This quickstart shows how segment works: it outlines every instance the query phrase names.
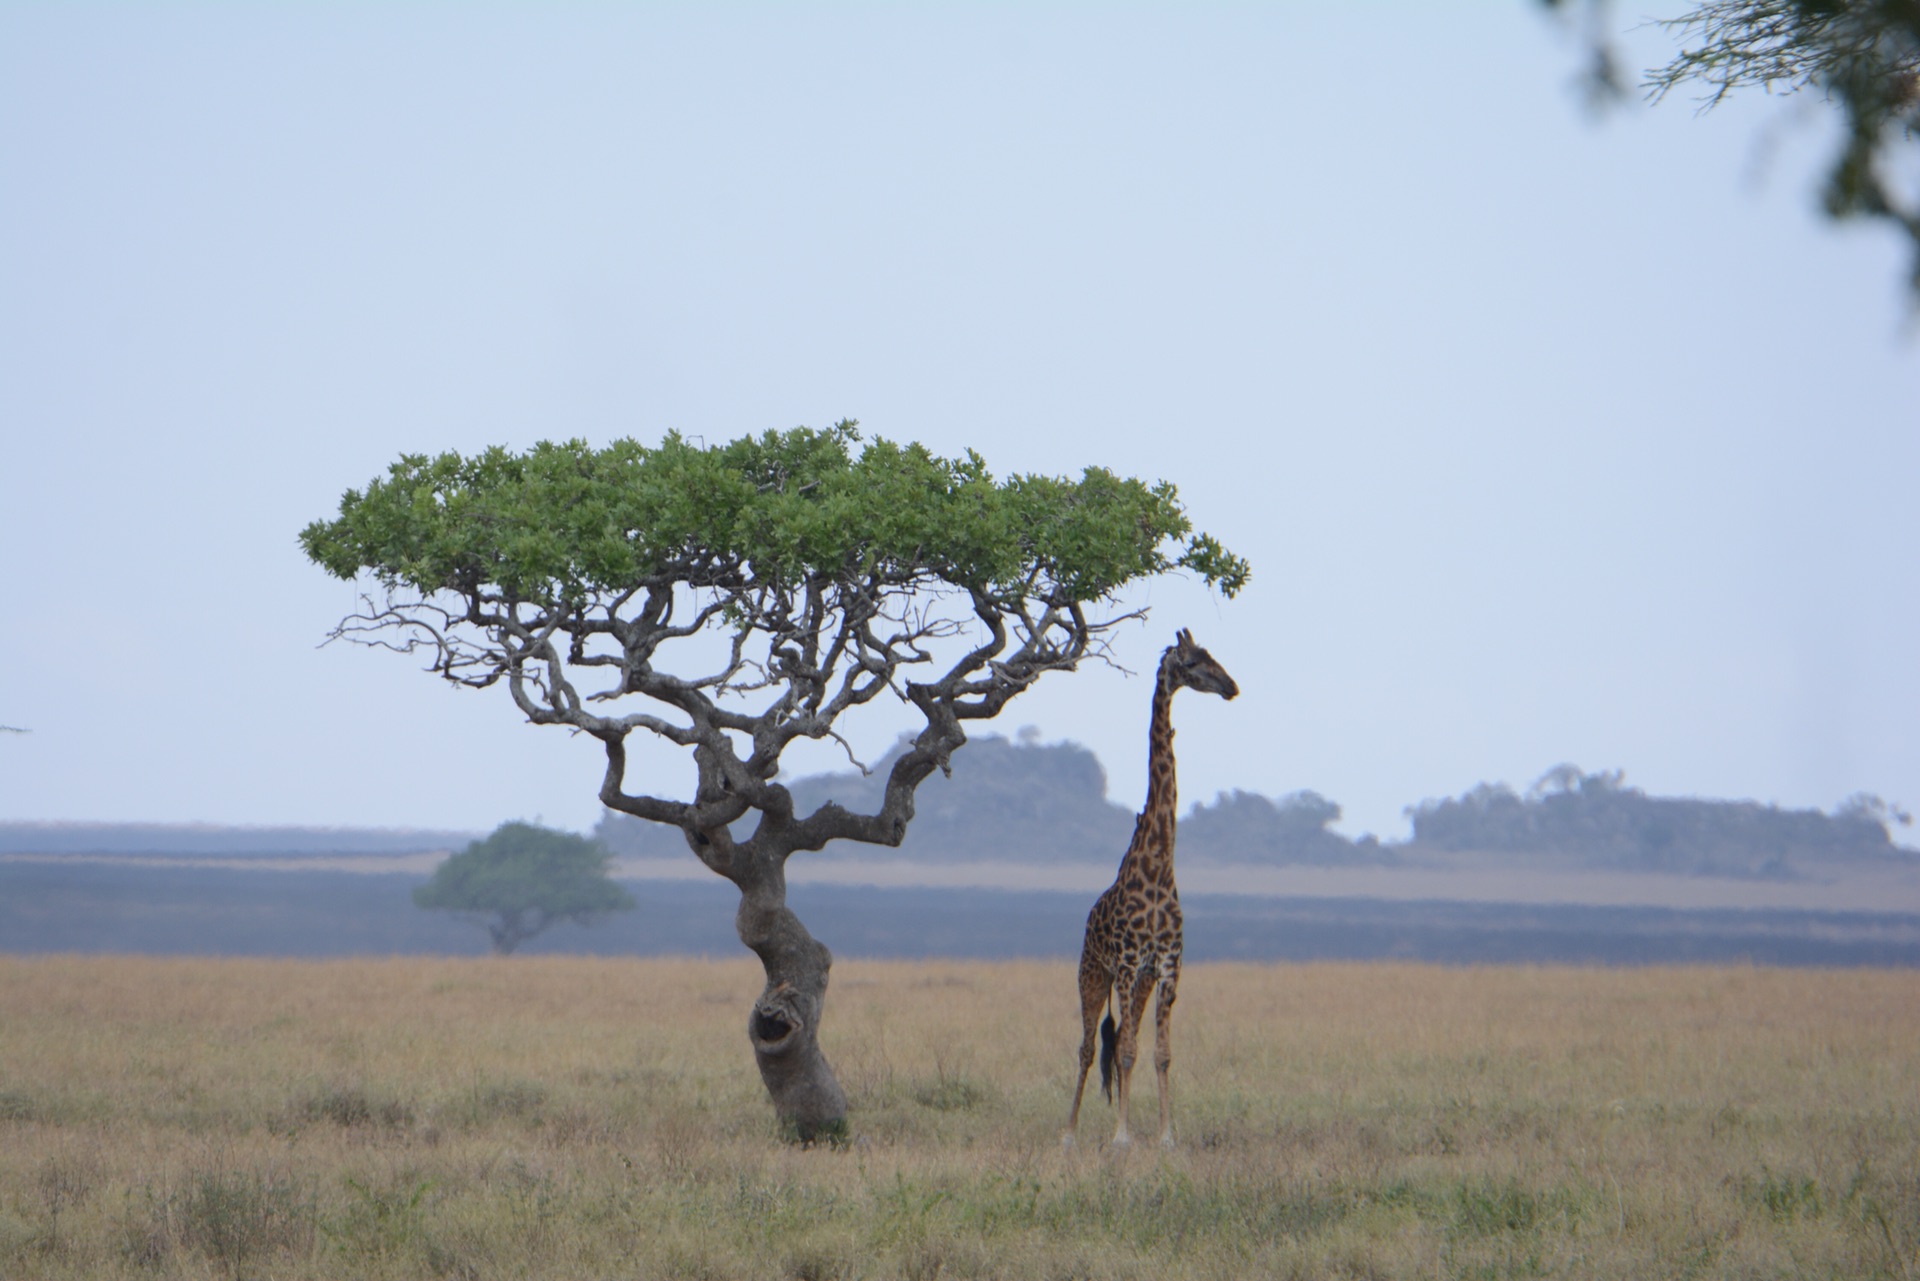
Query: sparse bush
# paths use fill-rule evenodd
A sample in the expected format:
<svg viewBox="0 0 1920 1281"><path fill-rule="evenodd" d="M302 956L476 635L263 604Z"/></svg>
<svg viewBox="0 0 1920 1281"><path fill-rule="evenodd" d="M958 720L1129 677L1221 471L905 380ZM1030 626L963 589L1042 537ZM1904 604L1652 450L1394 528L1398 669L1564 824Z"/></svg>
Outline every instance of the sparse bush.
<svg viewBox="0 0 1920 1281"><path fill-rule="evenodd" d="M915 1101L926 1107L942 1112L971 1110L991 1098L991 1090L967 1077L942 1073L931 1080L917 1085L912 1092Z"/></svg>
<svg viewBox="0 0 1920 1281"><path fill-rule="evenodd" d="M460 1097L453 1110L453 1117L458 1123L470 1128L480 1127L503 1120L536 1123L548 1096L547 1088L538 1082L523 1080L502 1080L476 1083Z"/></svg>
<svg viewBox="0 0 1920 1281"><path fill-rule="evenodd" d="M815 1247L797 1250L787 1258L785 1275L793 1281L836 1281L850 1272L847 1263L836 1252Z"/></svg>
<svg viewBox="0 0 1920 1281"><path fill-rule="evenodd" d="M325 1232L343 1256L356 1261L389 1260L425 1253L426 1242L424 1228L425 1200L433 1184L427 1180L403 1175L383 1186L372 1186L350 1177L343 1182L348 1194L346 1209L323 1224Z"/></svg>
<svg viewBox="0 0 1920 1281"><path fill-rule="evenodd" d="M936 1051L933 1077L916 1081L909 1091L914 1101L924 1107L941 1112L970 1111L988 1102L995 1096L992 1088L972 1074L949 1062L942 1052Z"/></svg>
<svg viewBox="0 0 1920 1281"><path fill-rule="evenodd" d="M302 1256L310 1250L315 1234L315 1207L312 1195L290 1176L254 1171L197 1171L181 1185L147 1189L147 1219L129 1234L129 1251L140 1264L157 1265L176 1249L199 1255L236 1277L249 1265L269 1255Z"/></svg>
<svg viewBox="0 0 1920 1281"><path fill-rule="evenodd" d="M16 1270L24 1270L24 1262L35 1250L42 1236L32 1223L4 1209L0 1209L0 1267L4 1267L6 1275L15 1275Z"/></svg>
<svg viewBox="0 0 1920 1281"><path fill-rule="evenodd" d="M305 1120L330 1123L344 1128L369 1127L392 1130L410 1126L414 1119L414 1109L399 1100L373 1096L359 1086L325 1087L306 1099L299 1109Z"/></svg>
<svg viewBox="0 0 1920 1281"><path fill-rule="evenodd" d="M47 1111L35 1096L23 1090L9 1089L0 1091L0 1122L28 1122L42 1119Z"/></svg>
<svg viewBox="0 0 1920 1281"><path fill-rule="evenodd" d="M1788 1222L1800 1217L1817 1218L1822 1213L1823 1205L1817 1180L1810 1175L1773 1172L1764 1168L1760 1179L1743 1179L1742 1184L1749 1197L1776 1222Z"/></svg>

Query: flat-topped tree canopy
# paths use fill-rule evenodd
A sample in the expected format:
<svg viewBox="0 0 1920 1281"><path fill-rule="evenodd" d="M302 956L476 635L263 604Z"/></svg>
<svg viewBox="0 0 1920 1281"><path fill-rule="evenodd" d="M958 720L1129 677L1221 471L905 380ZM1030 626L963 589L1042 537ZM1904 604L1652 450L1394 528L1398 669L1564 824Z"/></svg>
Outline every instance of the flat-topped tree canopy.
<svg viewBox="0 0 1920 1281"><path fill-rule="evenodd" d="M709 834L752 808L779 812L782 790L771 785L781 747L797 737L828 738L835 717L889 689L919 705L942 730L894 771L915 783L963 740L952 721L990 717L1043 671L1071 669L1120 617L1091 616L1128 583L1181 567L1196 572L1231 597L1247 582L1248 565L1190 524L1174 489L1088 468L1077 481L1021 474L996 482L979 455L942 459L918 444L864 443L851 420L822 431L800 428L706 447L671 433L656 448L623 439L598 450L581 441L539 444L524 453L407 455L364 489L346 493L337 519L309 524L300 537L307 555L340 578L370 574L386 598L342 623L336 634L408 650L426 648L441 676L475 686L506 680L529 720L579 727L614 746L636 727L715 755L717 800L694 805L625 795L621 777L608 778L612 807ZM671 676L655 667L662 646L712 628L731 637L731 658L706 677ZM897 843L896 825L833 821L790 832L805 849L836 837ZM897 687L896 677L938 668L937 641L969 640L935 679ZM576 688L576 669L612 668L596 690ZM751 735L752 753L739 762L726 730ZM654 707L620 715L613 705L632 694ZM738 702L763 691L760 711L740 711Z"/></svg>
<svg viewBox="0 0 1920 1281"><path fill-rule="evenodd" d="M313 522L300 536L308 556L342 579L369 571L385 586L575 604L668 581L699 587L792 590L817 581L856 581L872 575L894 586L941 582L1009 597L1064 594L1087 603L1133 580L1183 565L1234 594L1247 578L1247 566L1204 535L1192 537L1175 560L1165 546L1191 532L1172 484L1151 485L1090 467L1079 481L1021 475L996 483L976 452L961 460L940 459L920 445L874 440L853 456L858 426L847 420L823 432L801 428L704 448L673 432L652 449L628 438L596 450L582 441L541 442L523 455L495 447L473 457L403 455L385 477L345 494L337 520Z"/></svg>
<svg viewBox="0 0 1920 1281"><path fill-rule="evenodd" d="M504 683L530 722L566 725L601 739L608 759L599 797L612 809L680 828L698 858L741 890L736 930L765 966L768 984L748 1021L751 1044L780 1118L801 1139L843 1131L846 1100L816 1042L831 956L785 905L785 859L839 838L896 846L908 829L916 786L967 740L961 722L990 718L1042 675L1103 656L1104 633L1133 616L1117 599L1128 583L1180 568L1197 573L1231 597L1248 581L1248 564L1191 526L1173 488L1089 468L1076 480L1022 474L997 482L977 454L946 460L917 445L865 442L850 420L822 432L801 428L709 447L672 434L654 448L626 439L596 450L580 440L476 455L404 456L381 478L344 496L337 519L309 524L300 537L309 557L343 579L369 575L377 591L333 635L430 657L441 677L473 687ZM886 693L912 704L926 723L888 769L878 810L854 814L831 800L802 816L778 776L782 751L797 738L840 740L836 719ZM639 728L693 751L695 794L683 800L628 791L625 738ZM728 827L751 812L760 818L743 840Z"/></svg>

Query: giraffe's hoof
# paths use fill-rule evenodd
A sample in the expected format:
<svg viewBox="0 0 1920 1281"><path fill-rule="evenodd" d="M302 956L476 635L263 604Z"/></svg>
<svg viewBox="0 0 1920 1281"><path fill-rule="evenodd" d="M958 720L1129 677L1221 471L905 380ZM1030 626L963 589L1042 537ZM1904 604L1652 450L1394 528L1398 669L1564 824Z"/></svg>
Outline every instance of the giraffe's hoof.
<svg viewBox="0 0 1920 1281"><path fill-rule="evenodd" d="M1076 1142L1075 1135L1070 1131L1063 1134L1062 1139L1062 1147L1063 1151L1072 1152L1076 1147Z"/></svg>
<svg viewBox="0 0 1920 1281"><path fill-rule="evenodd" d="M1125 1131L1120 1131L1113 1137L1112 1146L1116 1149L1126 1149L1131 1146L1132 1140L1129 1134Z"/></svg>
<svg viewBox="0 0 1920 1281"><path fill-rule="evenodd" d="M1159 1142L1162 1149L1171 1150L1176 1147L1176 1141L1173 1133L1169 1130L1161 1135Z"/></svg>

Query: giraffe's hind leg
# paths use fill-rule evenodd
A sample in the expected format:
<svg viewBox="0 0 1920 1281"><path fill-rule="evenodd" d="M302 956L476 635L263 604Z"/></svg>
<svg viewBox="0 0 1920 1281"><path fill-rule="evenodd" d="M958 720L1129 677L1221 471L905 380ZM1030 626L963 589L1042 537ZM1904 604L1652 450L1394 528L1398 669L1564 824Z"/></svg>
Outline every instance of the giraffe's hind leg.
<svg viewBox="0 0 1920 1281"><path fill-rule="evenodd" d="M1151 967L1132 975L1131 984L1124 996L1122 1019L1118 1032L1115 1065L1118 1113L1118 1122L1113 1143L1115 1147L1127 1147L1131 1142L1129 1127L1131 1073L1136 1059L1138 1036L1145 1012L1153 993L1155 976Z"/></svg>
<svg viewBox="0 0 1920 1281"><path fill-rule="evenodd" d="M1088 955L1083 953L1079 976L1079 985L1083 1024L1083 1040L1080 1047L1077 1081L1073 1097L1066 1139L1068 1145L1072 1145L1088 1073L1095 1056L1097 1022L1111 990L1112 976Z"/></svg>
<svg viewBox="0 0 1920 1281"><path fill-rule="evenodd" d="M1170 1025L1172 1008L1177 998L1178 970L1175 966L1161 978L1156 1009L1156 1034L1155 1067L1157 1077L1161 1135L1160 1140L1163 1147L1172 1147L1174 1143L1171 1115L1170 1079L1171 1049Z"/></svg>

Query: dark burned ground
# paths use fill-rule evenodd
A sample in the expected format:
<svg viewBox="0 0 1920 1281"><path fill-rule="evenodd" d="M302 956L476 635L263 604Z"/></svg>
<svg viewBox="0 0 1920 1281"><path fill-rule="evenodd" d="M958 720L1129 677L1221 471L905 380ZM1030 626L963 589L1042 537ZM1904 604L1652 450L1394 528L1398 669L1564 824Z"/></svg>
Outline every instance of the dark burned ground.
<svg viewBox="0 0 1920 1281"><path fill-rule="evenodd" d="M1387 958L1455 964L1496 963L1642 964L1750 962L1769 965L1920 966L1920 915L1762 910L1706 910L1185 895L1188 960L1288 961ZM485 933L475 925L412 907L409 891L423 878L407 875L0 863L0 952L110 952L161 954L320 956L408 954L475 954L485 951ZM795 886L789 900L813 931L843 957L1035 957L1076 955L1092 894ZM738 955L731 888L717 880L707 882L629 882L640 907L590 927L559 926L522 948L533 953Z"/></svg>

